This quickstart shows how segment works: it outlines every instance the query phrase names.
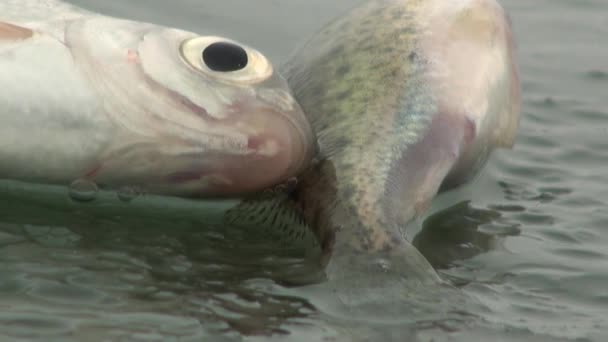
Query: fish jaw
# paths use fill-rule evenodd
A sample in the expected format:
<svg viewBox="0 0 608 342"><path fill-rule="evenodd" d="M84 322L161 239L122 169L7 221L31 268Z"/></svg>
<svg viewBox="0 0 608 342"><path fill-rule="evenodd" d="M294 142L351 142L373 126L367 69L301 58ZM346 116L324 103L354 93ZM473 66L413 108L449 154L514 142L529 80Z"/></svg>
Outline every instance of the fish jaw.
<svg viewBox="0 0 608 342"><path fill-rule="evenodd" d="M191 196L237 196L261 190L295 176L310 162L315 150L315 142L312 131L300 107L293 98L285 82L259 52L229 39L211 36L209 40L224 41L243 46L250 55L250 60L259 63L262 67L255 66L251 76L241 73L239 78L194 68L180 51L184 42L200 38L194 33L131 21L98 16L91 18L87 17L68 23L65 30L65 44L70 50L78 67L102 101L104 113L116 127L118 139L115 143L108 146L95 164L84 170L82 176L109 185L133 185L152 192Z"/></svg>

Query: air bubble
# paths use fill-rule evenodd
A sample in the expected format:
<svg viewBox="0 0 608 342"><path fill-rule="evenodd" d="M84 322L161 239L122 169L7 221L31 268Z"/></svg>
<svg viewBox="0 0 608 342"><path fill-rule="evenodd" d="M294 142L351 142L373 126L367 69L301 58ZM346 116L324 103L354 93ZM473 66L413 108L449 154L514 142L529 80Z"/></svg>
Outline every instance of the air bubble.
<svg viewBox="0 0 608 342"><path fill-rule="evenodd" d="M99 189L96 183L90 180L82 179L77 179L70 184L69 189L69 195L73 200L81 202L87 202L95 200L97 196Z"/></svg>
<svg viewBox="0 0 608 342"><path fill-rule="evenodd" d="M141 193L141 192L138 188L129 186L127 187L120 188L117 194L118 199L124 202L129 202L133 200L138 197Z"/></svg>
<svg viewBox="0 0 608 342"><path fill-rule="evenodd" d="M387 272L390 270L391 266L390 262L388 260L384 259L378 259L376 262L377 266L379 267L381 271L386 272Z"/></svg>

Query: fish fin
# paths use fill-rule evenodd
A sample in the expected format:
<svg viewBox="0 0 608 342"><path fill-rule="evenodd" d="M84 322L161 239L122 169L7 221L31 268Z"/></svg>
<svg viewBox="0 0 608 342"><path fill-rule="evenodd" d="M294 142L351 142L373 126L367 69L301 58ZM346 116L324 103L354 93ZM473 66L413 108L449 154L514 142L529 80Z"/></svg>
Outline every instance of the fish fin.
<svg viewBox="0 0 608 342"><path fill-rule="evenodd" d="M308 256L319 255L321 251L319 242L313 231L304 220L299 209L295 207L286 194L261 193L249 198L244 199L236 206L227 211L224 218L225 224L235 227L245 228L249 237L262 237L277 247L298 250Z"/></svg>
<svg viewBox="0 0 608 342"><path fill-rule="evenodd" d="M362 251L345 244L331 256L325 269L325 282L319 285L330 289L323 300L312 304L323 312L331 315L369 320L369 312L377 313L372 319L385 322L389 320L395 320L403 322L408 317L418 314L421 307L428 304L430 310L438 310L438 299L445 295L444 291L451 291L423 255L413 245L402 239L400 243L392 245L390 249L378 251ZM411 310L412 306L416 308L416 314Z"/></svg>
<svg viewBox="0 0 608 342"><path fill-rule="evenodd" d="M9 41L15 41L24 40L28 39L32 37L34 32L31 29L24 27L5 22L0 22L0 41L8 40Z"/></svg>
<svg viewBox="0 0 608 342"><path fill-rule="evenodd" d="M404 225L414 217L418 217L425 213L440 187L461 156L463 149L474 134L475 128L463 113L454 113L446 110L435 115L427 133L416 143L406 149L400 159L396 161L389 174L386 190L385 206L385 214L392 221L396 220L400 225Z"/></svg>

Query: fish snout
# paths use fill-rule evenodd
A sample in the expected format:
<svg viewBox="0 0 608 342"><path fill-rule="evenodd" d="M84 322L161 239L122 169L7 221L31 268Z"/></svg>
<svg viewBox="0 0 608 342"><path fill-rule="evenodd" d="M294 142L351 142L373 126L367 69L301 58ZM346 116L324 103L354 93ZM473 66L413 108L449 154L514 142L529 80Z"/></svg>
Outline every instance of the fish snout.
<svg viewBox="0 0 608 342"><path fill-rule="evenodd" d="M165 177L166 183L161 191L184 195L234 197L253 194L282 183L290 182L310 165L316 151L316 141L308 123L294 118L294 116L303 116L301 109L296 104L291 111L281 110L274 106L263 105L258 101L239 101L230 107L239 114L228 116L222 120L215 121L214 128L216 134L201 133L198 139L186 142L186 146L193 148L201 141L205 141L207 147L196 153L182 153L185 162L168 166L169 171Z"/></svg>
<svg viewBox="0 0 608 342"><path fill-rule="evenodd" d="M249 127L247 148L251 155L250 163L243 168L240 177L245 183L252 181L266 184L271 186L293 177L297 177L300 173L310 165L317 151L317 142L311 126L305 116L301 108L291 95L285 91L277 89L273 91L263 91L258 93L258 102L249 109L243 108L242 111L250 114L243 116L243 126Z"/></svg>

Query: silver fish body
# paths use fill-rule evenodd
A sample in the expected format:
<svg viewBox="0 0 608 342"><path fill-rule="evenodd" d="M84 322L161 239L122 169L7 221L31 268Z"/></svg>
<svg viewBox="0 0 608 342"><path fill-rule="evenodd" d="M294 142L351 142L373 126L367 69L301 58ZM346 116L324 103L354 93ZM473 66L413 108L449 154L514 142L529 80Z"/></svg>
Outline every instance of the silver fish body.
<svg viewBox="0 0 608 342"><path fill-rule="evenodd" d="M309 124L286 84L263 54L252 48L224 37L208 36L151 24L98 15L55 0L4 0L0 5L0 178L55 184L67 184L77 179L84 179L112 188L130 186L161 194L206 197L226 196L235 197L261 190L295 176L309 164L315 150L313 135Z"/></svg>

